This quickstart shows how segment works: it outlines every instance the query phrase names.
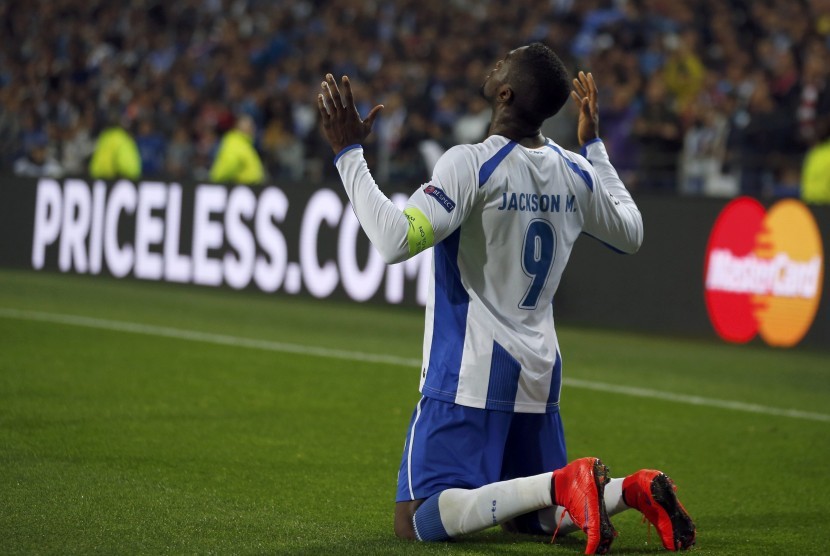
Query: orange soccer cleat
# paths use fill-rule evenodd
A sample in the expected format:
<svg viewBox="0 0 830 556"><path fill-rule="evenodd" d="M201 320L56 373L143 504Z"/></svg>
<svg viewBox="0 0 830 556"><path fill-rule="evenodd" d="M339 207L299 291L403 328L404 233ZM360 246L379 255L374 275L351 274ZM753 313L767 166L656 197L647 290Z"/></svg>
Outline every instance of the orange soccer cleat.
<svg viewBox="0 0 830 556"><path fill-rule="evenodd" d="M655 526L661 538L663 546L669 551L684 550L689 548L695 544L696 532L694 523L675 495L676 487L670 478L660 471L643 469L625 478L623 484L623 497L627 505L636 509L643 513L646 519Z"/></svg>
<svg viewBox="0 0 830 556"><path fill-rule="evenodd" d="M610 481L607 468L598 458L586 457L574 461L553 473L552 483L553 489L552 495L555 504L564 507L574 524L583 530L588 536L585 554L606 554L616 536L616 532L608 517L604 501L604 487Z"/></svg>

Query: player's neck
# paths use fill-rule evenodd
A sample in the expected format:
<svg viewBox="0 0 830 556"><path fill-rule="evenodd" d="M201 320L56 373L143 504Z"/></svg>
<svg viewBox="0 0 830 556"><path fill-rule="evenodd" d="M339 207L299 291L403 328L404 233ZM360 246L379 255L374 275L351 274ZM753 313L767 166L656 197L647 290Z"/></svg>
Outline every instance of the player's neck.
<svg viewBox="0 0 830 556"><path fill-rule="evenodd" d="M528 125L514 118L494 117L489 130L488 135L500 135L517 142L521 145L528 148L537 148L543 146L546 141L541 131L540 126Z"/></svg>

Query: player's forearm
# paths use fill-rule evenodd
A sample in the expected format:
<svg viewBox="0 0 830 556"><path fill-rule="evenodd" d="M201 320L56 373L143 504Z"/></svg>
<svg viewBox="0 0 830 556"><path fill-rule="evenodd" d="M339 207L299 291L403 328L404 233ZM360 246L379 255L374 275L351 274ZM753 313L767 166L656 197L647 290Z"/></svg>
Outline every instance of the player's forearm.
<svg viewBox="0 0 830 556"><path fill-rule="evenodd" d="M583 147L583 153L592 164L601 182L604 192L612 196L610 201L602 199L605 204L605 210L601 210L598 216L600 226L605 233L602 239L618 249L627 253L634 253L639 249L643 241L644 233L642 216L635 202L611 163L604 145L601 141L594 141Z"/></svg>
<svg viewBox="0 0 830 556"><path fill-rule="evenodd" d="M387 263L396 263L407 259L410 255L407 236L409 226L406 215L382 193L375 182L363 157L362 146L339 153L335 163L348 196L361 226L372 243Z"/></svg>

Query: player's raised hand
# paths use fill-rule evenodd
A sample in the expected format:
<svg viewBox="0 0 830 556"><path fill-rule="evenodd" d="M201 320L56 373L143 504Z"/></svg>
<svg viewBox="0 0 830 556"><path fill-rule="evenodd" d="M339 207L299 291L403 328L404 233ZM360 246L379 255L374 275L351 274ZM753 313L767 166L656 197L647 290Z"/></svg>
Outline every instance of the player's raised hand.
<svg viewBox="0 0 830 556"><path fill-rule="evenodd" d="M383 105L377 105L370 112L365 120L361 119L356 107L353 97L350 82L347 76L343 76L341 82L343 92L342 94L332 74L327 74L325 80L321 84L323 92L318 94L317 101L324 135L335 153L339 153L344 148L351 145L362 143L370 133L374 122Z"/></svg>
<svg viewBox="0 0 830 556"><path fill-rule="evenodd" d="M578 132L578 139L581 146L587 142L598 137L599 119L598 105L597 103L598 91L592 75L590 72L586 74L580 70L578 75L578 79L573 79L574 89L570 94L579 109Z"/></svg>

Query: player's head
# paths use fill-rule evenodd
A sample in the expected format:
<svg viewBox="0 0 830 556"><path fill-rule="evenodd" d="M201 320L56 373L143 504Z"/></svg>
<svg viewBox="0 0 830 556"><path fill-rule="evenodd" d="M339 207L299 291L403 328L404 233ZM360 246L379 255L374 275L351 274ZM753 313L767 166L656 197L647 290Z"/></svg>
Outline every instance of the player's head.
<svg viewBox="0 0 830 556"><path fill-rule="evenodd" d="M538 42L511 51L505 58L498 62L496 68L490 73L481 89L482 95L491 103L500 103L510 106L515 116L534 124L540 125L546 119L556 114L566 102L570 94L570 76L562 61L552 50L543 44Z"/></svg>

